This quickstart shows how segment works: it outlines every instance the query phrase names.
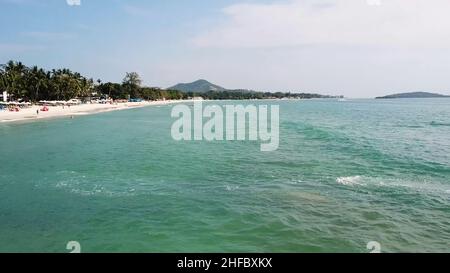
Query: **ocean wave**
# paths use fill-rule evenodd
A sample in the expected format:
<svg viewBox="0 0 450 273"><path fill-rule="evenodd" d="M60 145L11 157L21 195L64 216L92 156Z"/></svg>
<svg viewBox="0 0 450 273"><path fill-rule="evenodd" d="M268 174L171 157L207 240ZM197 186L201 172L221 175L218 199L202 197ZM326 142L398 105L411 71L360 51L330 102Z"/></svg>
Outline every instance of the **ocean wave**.
<svg viewBox="0 0 450 273"><path fill-rule="evenodd" d="M234 186L226 185L226 190L229 191L234 191L239 190L240 187L238 186Z"/></svg>
<svg viewBox="0 0 450 273"><path fill-rule="evenodd" d="M363 185L362 180L362 176L351 176L347 177L338 177L336 180L336 182L342 185L350 186L359 185Z"/></svg>
<svg viewBox="0 0 450 273"><path fill-rule="evenodd" d="M64 178L58 179L54 185L56 189L72 193L73 194L84 196L100 196L119 197L132 196L136 195L136 188L131 185L127 184L113 183L109 181L104 181L104 183L98 182L100 181L95 182L90 178L84 175L77 174L75 171L61 171L57 174L72 174ZM40 183L36 185L40 187L45 187L48 183Z"/></svg>
<svg viewBox="0 0 450 273"><path fill-rule="evenodd" d="M404 189L427 194L435 194L440 195L444 194L447 196L450 192L450 186L434 181L416 181L403 179L393 178L374 177L364 176L349 176L347 177L338 177L336 180L337 183L345 186L382 187L387 187Z"/></svg>

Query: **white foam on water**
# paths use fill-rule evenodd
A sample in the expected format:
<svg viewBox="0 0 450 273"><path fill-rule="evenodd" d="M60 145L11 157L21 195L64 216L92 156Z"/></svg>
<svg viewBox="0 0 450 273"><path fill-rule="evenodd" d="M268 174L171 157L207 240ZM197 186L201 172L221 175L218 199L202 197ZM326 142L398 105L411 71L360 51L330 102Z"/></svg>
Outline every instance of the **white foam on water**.
<svg viewBox="0 0 450 273"><path fill-rule="evenodd" d="M136 195L136 188L129 185L116 185L119 183L113 183L113 187L110 183L101 183L93 184L91 180L87 179L86 175L81 175L74 171L58 171L57 174L65 177L57 180L55 184L53 184L55 188L78 195L87 196L115 196L119 197L128 196L132 196ZM39 183L35 186L41 187L45 187L48 183Z"/></svg>
<svg viewBox="0 0 450 273"><path fill-rule="evenodd" d="M336 182L342 185L351 186L359 185L363 185L362 180L362 176L351 176L347 177L338 177L336 180Z"/></svg>
<svg viewBox="0 0 450 273"><path fill-rule="evenodd" d="M372 186L379 187L402 188L408 190L413 191L424 194L442 195L443 193L450 194L450 190L449 186L443 184L438 182L425 181L414 181L396 178L369 177L365 176L351 176L347 177L337 177L336 182L342 185L349 186Z"/></svg>
<svg viewBox="0 0 450 273"><path fill-rule="evenodd" d="M239 190L239 186L234 186L226 185L226 190L229 191L234 191Z"/></svg>

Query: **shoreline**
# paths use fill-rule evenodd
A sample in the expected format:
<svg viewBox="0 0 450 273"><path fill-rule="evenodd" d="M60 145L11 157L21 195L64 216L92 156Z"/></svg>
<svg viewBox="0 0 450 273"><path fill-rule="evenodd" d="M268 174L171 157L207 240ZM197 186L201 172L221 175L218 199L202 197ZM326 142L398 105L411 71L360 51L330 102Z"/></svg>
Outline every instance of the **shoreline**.
<svg viewBox="0 0 450 273"><path fill-rule="evenodd" d="M153 106L161 106L180 103L191 103L197 101L192 99L186 100L177 100L155 101L133 102L129 102L113 104L81 104L68 107L56 106L47 106L50 110L47 112L39 111L38 115L36 111L41 109L43 107L35 105L28 108L21 109L20 112L11 112L7 110L0 111L0 124L6 124L26 122L31 122L56 118L71 117L96 114L144 107ZM248 99L238 100L241 101L294 101L317 100L323 100L321 99L290 99L292 100L274 99L260 99L256 100ZM201 100L204 102L213 101L228 102L237 101L232 99L226 100Z"/></svg>
<svg viewBox="0 0 450 273"><path fill-rule="evenodd" d="M82 104L68 107L56 106L47 106L50 110L47 112L39 111L39 115L36 110L40 110L43 106L32 106L28 108L22 109L18 112L0 111L0 124L6 124L24 122L30 122L50 119L55 118L69 117L91 115L101 113L146 107L151 106L159 106L187 102L192 102L192 100L171 100L167 101L160 101L138 102L132 102L113 104Z"/></svg>

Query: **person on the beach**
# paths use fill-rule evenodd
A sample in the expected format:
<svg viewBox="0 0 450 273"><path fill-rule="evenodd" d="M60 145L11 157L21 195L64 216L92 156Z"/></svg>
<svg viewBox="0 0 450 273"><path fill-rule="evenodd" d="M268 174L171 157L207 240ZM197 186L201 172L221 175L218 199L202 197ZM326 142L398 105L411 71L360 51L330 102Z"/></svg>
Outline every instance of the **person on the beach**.
<svg viewBox="0 0 450 273"><path fill-rule="evenodd" d="M39 109L37 109L36 112L37 115L39 115Z"/></svg>

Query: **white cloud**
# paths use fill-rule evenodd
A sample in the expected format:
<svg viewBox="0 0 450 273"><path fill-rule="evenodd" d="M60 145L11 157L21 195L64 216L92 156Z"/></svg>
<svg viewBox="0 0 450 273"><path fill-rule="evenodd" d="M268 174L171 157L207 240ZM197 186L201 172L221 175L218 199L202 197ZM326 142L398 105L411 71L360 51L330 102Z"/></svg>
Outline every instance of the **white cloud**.
<svg viewBox="0 0 450 273"><path fill-rule="evenodd" d="M222 25L216 26L194 38L193 42L196 46L225 48L284 47L307 45L393 46L400 47L445 47L450 45L450 20L448 16L450 9L450 0L377 0L375 5L373 0L293 0L288 2L268 4L238 4L227 7L223 11L227 19Z"/></svg>

